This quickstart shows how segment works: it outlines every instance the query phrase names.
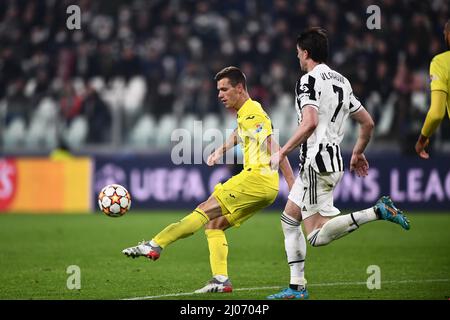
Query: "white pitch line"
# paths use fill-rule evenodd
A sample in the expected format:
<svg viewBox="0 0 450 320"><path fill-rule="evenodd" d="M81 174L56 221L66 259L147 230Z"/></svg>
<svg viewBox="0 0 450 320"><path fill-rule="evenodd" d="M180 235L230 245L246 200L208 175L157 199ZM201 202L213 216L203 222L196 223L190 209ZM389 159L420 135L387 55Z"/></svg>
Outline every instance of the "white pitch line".
<svg viewBox="0 0 450 320"><path fill-rule="evenodd" d="M148 300L169 297L175 297L184 296L197 295L200 293L191 292L186 293L177 293L161 295L150 296L130 298L122 299L123 300ZM413 283L436 282L446 282L450 281L450 279L427 279L423 280L392 280L382 281L385 285L386 283L391 284ZM309 284L308 287L316 287L337 286L360 285L365 285L367 281L362 281L358 282L343 282L327 283ZM241 288L233 289L233 292L238 291L254 291L272 289L278 289L283 288L280 286L269 286L265 287Z"/></svg>

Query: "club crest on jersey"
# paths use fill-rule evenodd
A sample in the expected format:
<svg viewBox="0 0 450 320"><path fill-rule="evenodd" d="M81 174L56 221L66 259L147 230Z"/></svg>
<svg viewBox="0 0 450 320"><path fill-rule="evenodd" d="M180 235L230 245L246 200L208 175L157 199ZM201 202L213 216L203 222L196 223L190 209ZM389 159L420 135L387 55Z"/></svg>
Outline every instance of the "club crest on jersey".
<svg viewBox="0 0 450 320"><path fill-rule="evenodd" d="M256 128L255 133L258 133L262 131L263 127L263 125L261 124L256 124Z"/></svg>
<svg viewBox="0 0 450 320"><path fill-rule="evenodd" d="M435 81L433 80L438 80L438 77L435 75L431 74L430 77L430 82Z"/></svg>
<svg viewBox="0 0 450 320"><path fill-rule="evenodd" d="M301 94L302 93L307 93L309 92L309 88L307 84L302 84L300 87Z"/></svg>
<svg viewBox="0 0 450 320"><path fill-rule="evenodd" d="M311 93L310 87L306 84L302 84L299 89L300 89L299 92L298 98L301 99L308 99L310 97Z"/></svg>

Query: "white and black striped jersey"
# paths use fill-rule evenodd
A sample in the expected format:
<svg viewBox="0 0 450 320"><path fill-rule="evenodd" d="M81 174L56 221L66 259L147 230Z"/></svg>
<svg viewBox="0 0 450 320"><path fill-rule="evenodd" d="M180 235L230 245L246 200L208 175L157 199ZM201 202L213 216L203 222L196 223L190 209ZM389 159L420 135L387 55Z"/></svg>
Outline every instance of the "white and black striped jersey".
<svg viewBox="0 0 450 320"><path fill-rule="evenodd" d="M319 172L339 172L344 170L344 165L339 145L343 139L346 119L352 114L364 108L353 94L351 86L348 80L339 73L331 69L325 64L319 64L312 70L303 76L297 81L295 91L296 100L295 105L299 120L299 124L302 120L302 110L306 104L316 108L318 112L318 125L313 133L308 139L300 148L300 165L303 166L306 162Z"/></svg>

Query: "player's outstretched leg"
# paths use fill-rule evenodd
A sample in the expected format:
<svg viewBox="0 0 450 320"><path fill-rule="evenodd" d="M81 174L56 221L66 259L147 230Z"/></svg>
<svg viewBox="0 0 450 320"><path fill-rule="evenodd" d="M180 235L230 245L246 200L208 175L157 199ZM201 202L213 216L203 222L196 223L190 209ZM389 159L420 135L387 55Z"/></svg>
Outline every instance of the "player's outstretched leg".
<svg viewBox="0 0 450 320"><path fill-rule="evenodd" d="M136 258L140 256L144 256L150 259L155 261L156 260L160 257L160 255L162 248L158 246L154 245L152 245L151 241L141 241L143 242L139 242L137 246L130 247L123 250L122 253L129 257Z"/></svg>
<svg viewBox="0 0 450 320"><path fill-rule="evenodd" d="M374 207L376 213L379 219L386 220L398 224L406 230L410 230L410 222L403 212L396 207L393 202L391 198L387 196L382 196L378 201Z"/></svg>
<svg viewBox="0 0 450 320"><path fill-rule="evenodd" d="M322 227L310 231L307 238L312 246L322 246L342 237L357 229L362 225L369 222L380 220L386 220L398 224L406 230L410 230L410 223L406 216L397 208L389 197L383 195L373 207L349 214L345 215L341 215L328 220Z"/></svg>
<svg viewBox="0 0 450 320"><path fill-rule="evenodd" d="M212 219L214 219L222 215L222 211L221 207L214 196L210 196L206 201L202 203L190 214L186 216L178 222L170 224L149 241L141 243L137 246L124 249L122 253L129 257L133 257L145 256L152 260L157 260L159 257L162 250L175 241L191 236L205 225Z"/></svg>
<svg viewBox="0 0 450 320"><path fill-rule="evenodd" d="M210 221L208 215L201 209L198 206L192 213L186 216L181 220L168 226L159 233L149 242L141 242L137 246L124 249L122 253L129 257L134 257L145 256L152 260L157 260L160 256L160 251L168 245L175 241L189 236L193 234Z"/></svg>

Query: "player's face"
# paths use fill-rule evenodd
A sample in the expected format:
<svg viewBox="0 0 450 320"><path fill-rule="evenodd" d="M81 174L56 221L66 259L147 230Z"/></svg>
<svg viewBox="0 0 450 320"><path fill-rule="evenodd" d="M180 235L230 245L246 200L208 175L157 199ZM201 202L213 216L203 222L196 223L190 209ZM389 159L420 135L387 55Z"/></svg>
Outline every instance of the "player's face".
<svg viewBox="0 0 450 320"><path fill-rule="evenodd" d="M307 71L306 68L306 60L307 52L304 50L303 50L297 46L297 58L299 59L300 67L302 71Z"/></svg>
<svg viewBox="0 0 450 320"><path fill-rule="evenodd" d="M240 89L241 85L239 84L235 87L232 86L228 78L223 78L217 82L217 88L219 92L218 95L219 100L224 104L226 108L234 108L236 105L238 101L240 94Z"/></svg>

